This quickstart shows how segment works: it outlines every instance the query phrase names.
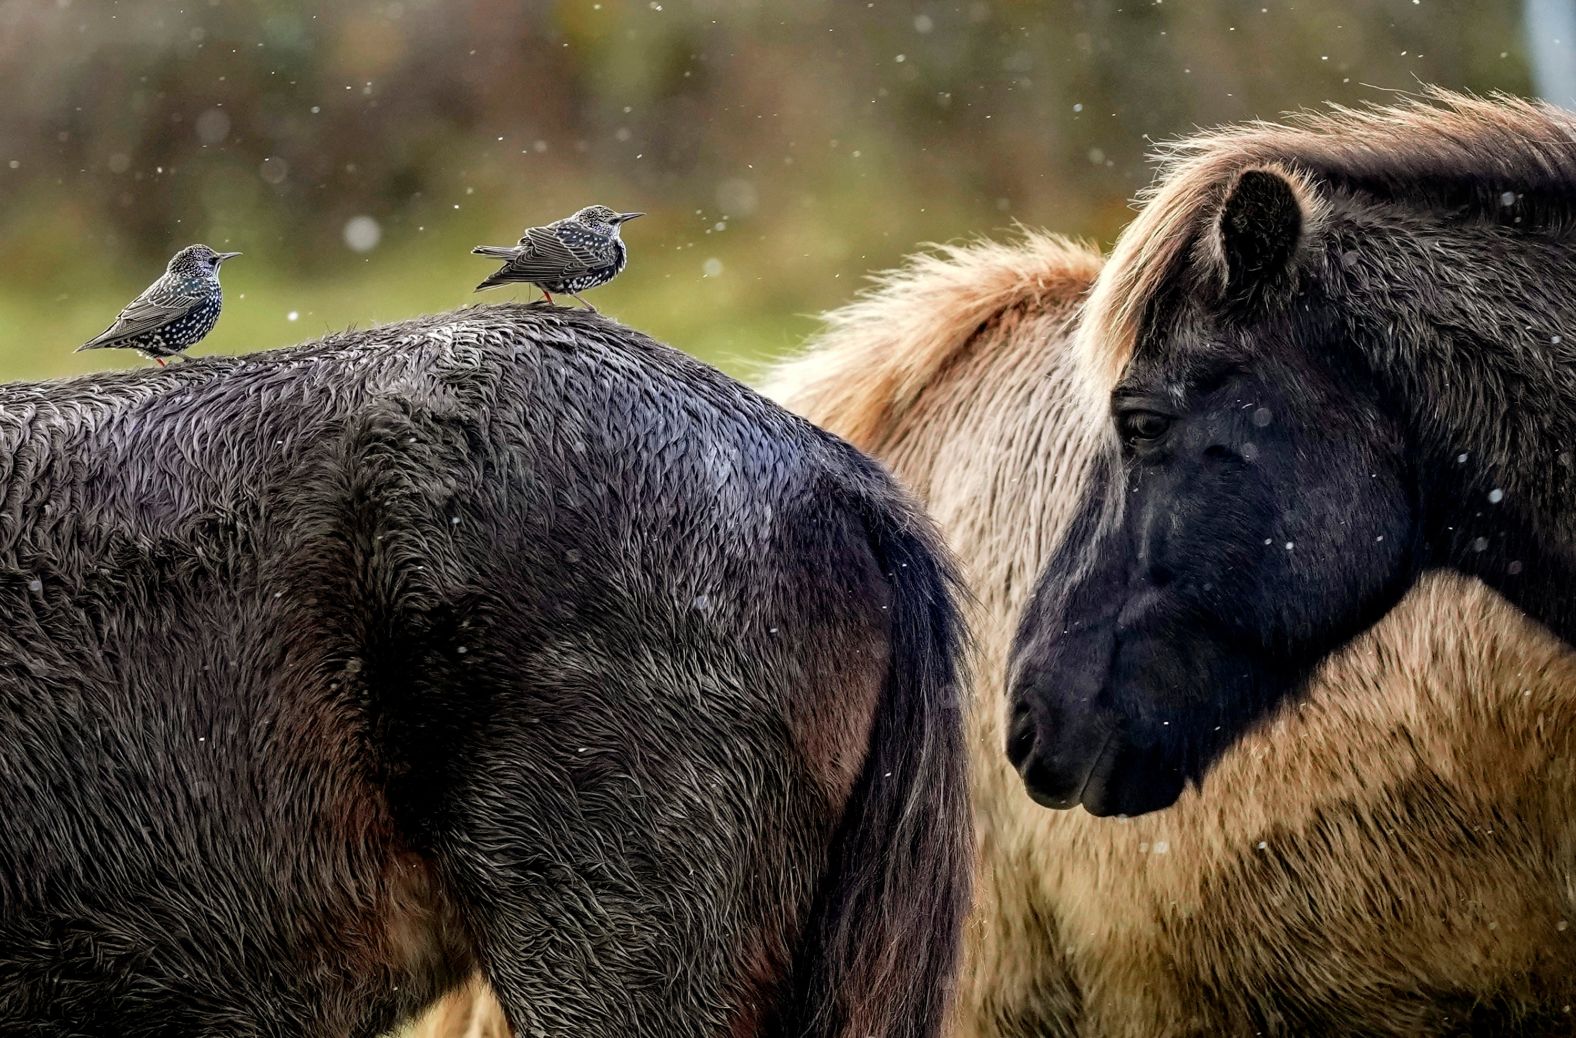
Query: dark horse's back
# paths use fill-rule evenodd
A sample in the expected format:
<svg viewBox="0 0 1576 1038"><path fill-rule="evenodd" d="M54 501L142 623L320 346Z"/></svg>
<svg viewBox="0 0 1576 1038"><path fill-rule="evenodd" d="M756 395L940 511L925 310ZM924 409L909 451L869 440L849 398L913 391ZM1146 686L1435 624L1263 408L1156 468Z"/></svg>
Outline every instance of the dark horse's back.
<svg viewBox="0 0 1576 1038"><path fill-rule="evenodd" d="M948 572L926 527L881 471L850 449L700 364L600 317L540 307L492 306L341 336L289 350L60 383L0 388L0 1034L31 1035L372 1035L397 1024L480 965L523 1035L931 1035L944 1011L971 855L954 673L958 637Z"/></svg>

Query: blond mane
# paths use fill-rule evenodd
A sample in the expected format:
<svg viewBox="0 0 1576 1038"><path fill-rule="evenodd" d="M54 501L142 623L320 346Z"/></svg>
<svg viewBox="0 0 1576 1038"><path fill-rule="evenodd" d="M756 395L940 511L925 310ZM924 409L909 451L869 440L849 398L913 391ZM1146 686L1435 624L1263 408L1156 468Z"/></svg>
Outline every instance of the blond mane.
<svg viewBox="0 0 1576 1038"><path fill-rule="evenodd" d="M1100 267L1100 256L1088 246L1057 235L1023 228L1015 241L981 241L933 246L901 267L874 275L871 286L854 302L823 316L823 329L802 353L768 371L761 391L780 403L791 398L791 409L866 450L876 448L881 437L896 428L902 415L983 327L1013 308L1064 309L1067 300L1081 295Z"/></svg>
<svg viewBox="0 0 1576 1038"><path fill-rule="evenodd" d="M1075 347L1081 369L1109 390L1132 357L1149 306L1199 244L1201 230L1217 217L1227 187L1242 169L1274 166L1303 182L1305 199L1317 199L1316 184L1323 179L1386 195L1398 195L1420 184L1470 180L1498 191L1515 189L1533 191L1576 185L1576 116L1548 104L1501 95L1485 98L1432 88L1395 106L1333 107L1325 113L1292 113L1284 124L1256 121L1200 134L1162 146L1156 156L1159 167L1154 184L1140 195L1141 211L1121 235L1088 300Z"/></svg>

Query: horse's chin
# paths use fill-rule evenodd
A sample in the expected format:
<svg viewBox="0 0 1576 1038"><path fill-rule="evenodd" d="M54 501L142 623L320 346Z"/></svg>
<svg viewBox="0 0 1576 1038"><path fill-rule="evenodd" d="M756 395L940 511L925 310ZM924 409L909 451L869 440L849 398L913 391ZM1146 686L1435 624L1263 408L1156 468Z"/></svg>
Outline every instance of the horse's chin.
<svg viewBox="0 0 1576 1038"><path fill-rule="evenodd" d="M1150 813L1172 806L1180 797L1185 787L1185 776L1181 770L1155 755L1127 747L1106 754L1107 766L1097 765L1084 784L1079 801L1090 814L1100 817L1125 816L1130 817Z"/></svg>
<svg viewBox="0 0 1576 1038"><path fill-rule="evenodd" d="M1185 774L1151 749L1134 747L1114 736L1107 740L1085 767L1074 770L1047 768L1041 760L1025 761L1020 770L1028 796L1041 806L1061 811L1080 806L1097 817L1136 816L1167 808L1177 801L1185 788Z"/></svg>

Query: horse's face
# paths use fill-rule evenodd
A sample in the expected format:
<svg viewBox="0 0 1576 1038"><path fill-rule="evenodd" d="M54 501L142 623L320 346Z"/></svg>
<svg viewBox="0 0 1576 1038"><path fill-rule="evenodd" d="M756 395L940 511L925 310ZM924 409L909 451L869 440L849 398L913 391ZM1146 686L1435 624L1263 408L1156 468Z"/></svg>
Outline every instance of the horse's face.
<svg viewBox="0 0 1576 1038"><path fill-rule="evenodd" d="M1110 436L1080 512L1043 574L1021 624L1015 651L1008 752L1034 798L1050 807L1082 805L1095 814L1136 814L1169 806L1227 746L1299 684L1319 659L1372 623L1396 602L1414 574L1414 498L1403 435L1350 350L1339 349L1342 322L1313 271L1292 276L1303 217L1288 183L1267 173L1245 175L1223 207L1219 228L1224 289L1185 283L1154 315L1112 396Z"/></svg>

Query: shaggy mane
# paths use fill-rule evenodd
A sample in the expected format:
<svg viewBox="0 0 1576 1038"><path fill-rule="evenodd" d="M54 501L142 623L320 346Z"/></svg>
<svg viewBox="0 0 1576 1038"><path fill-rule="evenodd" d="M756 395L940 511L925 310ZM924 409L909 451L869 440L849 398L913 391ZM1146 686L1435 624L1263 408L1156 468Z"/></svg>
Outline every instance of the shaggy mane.
<svg viewBox="0 0 1576 1038"><path fill-rule="evenodd" d="M823 327L802 354L774 366L764 378L763 394L867 451L896 427L899 418L983 327L1013 308L1066 308L1068 300L1081 297L1100 268L1101 256L1090 246L1056 235L1021 227L1018 239L1005 242L980 241L934 246L899 267L873 275L871 284L855 302L823 315Z"/></svg>
<svg viewBox="0 0 1576 1038"><path fill-rule="evenodd" d="M1316 223L1321 215L1312 186L1319 181L1384 198L1453 209L1501 207L1503 193L1513 191L1512 216L1567 202L1576 192L1576 115L1547 104L1503 95L1485 98L1432 88L1395 106L1343 107L1288 115L1286 124L1256 121L1199 134L1162 146L1154 157L1160 165L1153 185L1139 196L1144 207L1120 237L1089 299L1075 346L1080 367L1109 389L1130 359L1152 301L1189 258L1203 228L1218 215L1227 187L1239 172L1250 167L1274 167L1310 188L1303 194L1315 202L1309 218Z"/></svg>

